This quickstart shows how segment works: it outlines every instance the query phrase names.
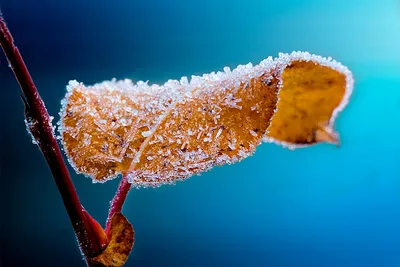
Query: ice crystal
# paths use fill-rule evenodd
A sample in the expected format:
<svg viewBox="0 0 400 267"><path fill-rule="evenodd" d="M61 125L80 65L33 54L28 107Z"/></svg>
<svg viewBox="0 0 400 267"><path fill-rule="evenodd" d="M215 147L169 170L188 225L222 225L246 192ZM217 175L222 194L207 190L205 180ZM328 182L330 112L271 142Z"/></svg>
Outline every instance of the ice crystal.
<svg viewBox="0 0 400 267"><path fill-rule="evenodd" d="M27 132L28 132L31 137L32 143L33 144L38 145L39 140L36 139L32 133L32 132L34 129L34 128L38 122L37 121L30 118L26 118L28 119L24 119L25 124Z"/></svg>

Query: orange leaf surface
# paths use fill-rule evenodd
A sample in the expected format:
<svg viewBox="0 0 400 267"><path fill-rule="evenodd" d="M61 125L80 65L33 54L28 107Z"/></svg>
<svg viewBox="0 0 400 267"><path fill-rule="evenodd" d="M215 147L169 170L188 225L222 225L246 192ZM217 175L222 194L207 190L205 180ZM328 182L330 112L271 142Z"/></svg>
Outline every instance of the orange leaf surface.
<svg viewBox="0 0 400 267"><path fill-rule="evenodd" d="M174 182L205 171L216 165L229 164L239 161L252 154L262 141L276 142L291 147L304 146L324 142L338 143L338 138L333 129L334 119L347 103L352 90L353 82L351 72L338 62L301 52L282 54L276 59L269 58L254 67L250 64L239 67L232 71L226 67L223 72L207 74L200 77L192 76L190 83L185 76L179 81L171 80L161 86L140 82L134 85L130 80L105 82L88 87L74 81L69 84L66 98L63 105L60 131L66 153L76 170L90 176L96 181L103 182L121 173L128 175L130 181L137 187L157 186Z"/></svg>
<svg viewBox="0 0 400 267"><path fill-rule="evenodd" d="M109 267L120 267L124 265L127 260L130 253L132 249L134 242L134 231L132 226L126 218L125 216L120 213L116 213L112 216L109 235L109 242L105 250L100 254L95 257L89 259L90 263L90 266Z"/></svg>

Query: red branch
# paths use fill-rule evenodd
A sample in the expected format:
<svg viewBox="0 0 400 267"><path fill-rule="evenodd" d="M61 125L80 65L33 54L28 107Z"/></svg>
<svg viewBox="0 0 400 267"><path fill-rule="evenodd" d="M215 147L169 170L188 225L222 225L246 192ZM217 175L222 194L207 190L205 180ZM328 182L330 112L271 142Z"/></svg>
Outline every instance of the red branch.
<svg viewBox="0 0 400 267"><path fill-rule="evenodd" d="M6 25L4 18L0 14L0 44L6 56L23 93L22 97L25 104L25 114L28 127L34 139L35 139L47 162L64 203L67 212L73 227L81 249L86 257L98 254L104 249L107 244L104 231L96 225L97 222L85 211L79 199L55 137L49 115L29 73L27 68L19 51L15 45L11 34Z"/></svg>
<svg viewBox="0 0 400 267"><path fill-rule="evenodd" d="M122 211L122 208L128 194L131 188L131 183L128 182L128 179L126 175L124 175L121 180L120 182L116 193L110 204L110 207L106 224L106 230L107 236L109 233L111 220L114 214Z"/></svg>

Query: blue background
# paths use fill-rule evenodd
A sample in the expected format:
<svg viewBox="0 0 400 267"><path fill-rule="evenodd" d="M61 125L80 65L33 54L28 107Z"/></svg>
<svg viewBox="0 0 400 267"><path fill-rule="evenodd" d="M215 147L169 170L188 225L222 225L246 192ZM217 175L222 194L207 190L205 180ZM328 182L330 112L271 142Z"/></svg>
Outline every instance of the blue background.
<svg viewBox="0 0 400 267"><path fill-rule="evenodd" d="M337 120L336 128L341 134L342 148L326 145L290 151L272 144L262 144L255 155L235 165L219 167L181 183L156 189L132 190L123 210L136 229L136 243L126 266L254 266L289 267L400 266L400 167L399 163L400 63L400 2L393 0L370 1L360 0L261 1L254 0L222 1L200 0L140 0L134 1L76 0L62 1L0 0L4 15L50 113L56 117L69 79L75 79L90 84L113 78L130 78L162 83L171 78L205 73L250 62L257 63L268 56L295 50L303 50L337 59L350 68L355 76L355 90L348 107ZM36 146L32 145L23 122L23 107L18 95L19 89L4 57L0 52L0 77L1 147L0 266L84 266L67 215L46 164ZM109 203L119 181L93 185L89 179L72 174L81 199L87 209L100 223L105 221Z"/></svg>

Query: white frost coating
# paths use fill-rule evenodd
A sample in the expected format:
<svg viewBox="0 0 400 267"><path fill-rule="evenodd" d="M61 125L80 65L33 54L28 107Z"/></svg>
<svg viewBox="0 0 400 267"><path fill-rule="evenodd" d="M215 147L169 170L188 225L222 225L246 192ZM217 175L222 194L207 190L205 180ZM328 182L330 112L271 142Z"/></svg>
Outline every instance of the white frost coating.
<svg viewBox="0 0 400 267"><path fill-rule="evenodd" d="M56 126L52 124L52 122L54 119L54 117L53 116L49 116L49 126L50 126L52 130L52 134L54 135L55 134L55 130Z"/></svg>
<svg viewBox="0 0 400 267"><path fill-rule="evenodd" d="M219 129L215 137L216 140L221 134L223 130L220 128Z"/></svg>
<svg viewBox="0 0 400 267"><path fill-rule="evenodd" d="M147 137L151 136L152 132L150 131L146 131L142 132L142 134L143 137Z"/></svg>
<svg viewBox="0 0 400 267"><path fill-rule="evenodd" d="M255 131L251 130L249 131L252 136L257 137L258 135Z"/></svg>
<svg viewBox="0 0 400 267"><path fill-rule="evenodd" d="M31 136L32 144L38 145L38 140L36 140L32 133L32 129L37 123L37 121L27 121L25 118L24 120L24 124L25 122L26 129L30 136Z"/></svg>
<svg viewBox="0 0 400 267"><path fill-rule="evenodd" d="M353 91L354 81L352 73L348 68L330 57L326 58L318 55L310 54L309 52L305 52L297 51L290 54L283 53L279 53L279 57L274 60L278 73L277 77L281 78L284 70L287 66L290 66L293 61L304 61L308 62L310 61L333 69L345 75L346 79L346 83L345 94L341 102L334 110L332 114L331 118L329 122L329 126L333 126L334 122L338 115L346 106ZM306 144L298 145L293 144L278 140L276 140L273 138L266 135L262 137L264 142L275 143L292 150L298 148L302 148L310 146ZM280 78L280 86L282 86L282 81ZM279 92L278 94L278 103L279 101ZM276 114L277 109L276 109L274 114ZM270 120L273 121L273 116ZM272 123L268 126L271 127ZM268 128L267 131L268 134Z"/></svg>
<svg viewBox="0 0 400 267"><path fill-rule="evenodd" d="M68 101L74 90L80 90L83 92L86 90L90 90L92 94L103 95L106 89L110 93L117 91L124 93L133 99L142 98L140 99L152 98L156 98L158 101L142 101L142 109L148 112L154 113L157 108L162 110L164 108L162 105L168 102L169 99L173 99L176 102L182 99L183 96L188 97L187 88L183 87L178 81L171 80L167 82L162 86L156 85L149 86L147 82L140 81L135 85L131 80L127 79L120 81L114 79L111 81L107 81L87 87L80 83L74 80L69 82L67 86L67 93L65 98L61 101L62 107L60 112L60 116L62 119L66 115L66 108ZM64 149L68 156L68 160L77 173L82 173L92 178L94 178L84 172L79 171L66 150L66 146L62 137L62 132L67 131L73 135L75 129L65 129L62 120L58 123L58 129ZM151 136L162 119L162 115L157 119L158 121L153 128L148 128L148 131L142 132L142 135L148 138ZM99 120L94 122L100 129L104 129L104 132L107 132L105 127L108 122L107 120ZM115 178L115 175L111 175L106 179L101 181L92 179L94 183L107 181L107 180ZM137 115L137 110L132 110L129 106L125 108L133 115ZM120 98L110 100L120 106L125 103L119 103ZM132 120L124 120L121 118L118 123L122 120L127 125L131 124ZM117 127L117 125L113 122L107 127ZM85 138L85 143L89 142L89 138ZM97 115L89 113L89 117ZM114 114L110 112L109 116L112 117ZM112 158L115 160L119 161L123 158L119 159ZM145 121L142 126L147 126ZM140 153L137 153L133 156L136 156ZM164 113L168 113L167 109ZM122 152L120 156L124 156ZM103 148L107 151L106 147Z"/></svg>
<svg viewBox="0 0 400 267"><path fill-rule="evenodd" d="M77 89L84 91L89 90L94 93L100 94L106 90L110 92L119 91L132 97L148 95L160 97L157 101L142 103L143 109L151 113L162 109L162 113L152 125L142 122L147 129L140 134L146 139L135 153L130 168L129 180L137 187L159 186L167 182L169 177L160 177L156 174L149 171L135 169L145 148L150 144L164 141L162 135L154 136L158 128L169 115L175 116L174 111L177 104L205 94L214 94L219 90L223 91L229 88L239 89L243 83L245 90L252 79L273 72L279 79L285 67L293 61L312 61L332 68L346 75L346 93L341 103L334 111L329 123L332 125L338 113L346 106L353 87L353 80L351 72L344 66L330 58L325 58L304 52L294 52L290 54L280 54L274 61L271 56L254 66L250 63L246 65L240 65L232 71L229 67L225 67L223 72L214 72L200 76L192 76L190 80L185 76L178 80L169 80L163 85L150 85L146 82L140 81L135 84L130 80L126 79L121 81L115 79L87 87L76 81L70 81L67 87L67 94L62 103L60 114L61 119L65 116L67 102L73 91ZM172 179L169 183L174 184L176 180L180 180L192 176L190 168L197 168L205 171L211 169L214 165L225 163L231 164L249 156L252 152L239 151L239 156L231 158L224 155L219 158L210 160L207 154L198 150L198 155L205 158L201 162L187 166L180 165L175 167L187 174L177 179ZM224 129L219 128L214 137L206 134L206 129L188 129L188 135L205 142L215 142ZM241 99L227 99L220 105L226 105L230 107L241 109L240 103ZM263 141L277 143L290 148L302 147L275 140L264 135ZM186 148L186 140L177 138L168 142L172 143L177 142L182 150ZM64 128L63 121L59 121L59 133L67 130L73 135L73 130ZM229 146L233 151L237 148L236 140L232 140ZM121 120L125 126L132 125L132 121L125 118ZM98 120L97 125L100 129L109 122ZM95 182L104 182L115 177L115 175L103 180L91 179ZM70 158L68 157L70 163L78 173L80 173ZM130 113L136 116L139 110L129 110ZM90 138L85 136L85 145L90 144ZM148 178L146 182L140 179L140 174ZM250 131L251 136L259 136L256 132ZM218 115L215 115L214 124L218 123ZM185 153L184 158L188 159L192 156ZM150 161L154 158L150 155L145 158ZM122 100L117 98L112 100L117 102ZM171 154L171 150L167 150L166 155ZM250 109L255 110L259 108L255 106ZM214 111L221 108L216 106ZM267 79L273 78L271 74ZM115 126L111 122L111 128ZM112 112L109 116L113 116Z"/></svg>
<svg viewBox="0 0 400 267"><path fill-rule="evenodd" d="M38 145L39 144L39 140L36 140L32 133L32 130L38 122L36 120L32 120L28 121L27 119L24 119L24 121L26 128L27 131L30 135L32 139L32 143L36 145ZM52 130L52 134L54 135L55 129L56 128L52 123L52 122L54 118L53 116L49 116L49 122L48 120L49 126L50 126Z"/></svg>
<svg viewBox="0 0 400 267"><path fill-rule="evenodd" d="M218 89L223 91L227 88L234 88L238 90L241 83L248 83L250 79L254 78L269 72L274 65L271 57L255 67L249 64L245 66L240 66L231 72L228 67L224 68L225 73L220 72L202 75L202 77L196 76L192 76L190 83L185 76L180 80L180 85L186 88L185 95L174 103L168 111L162 117L158 125L162 123L165 118L170 115L175 116L174 111L176 104L186 101L190 101L193 97L201 97L205 95L215 95ZM137 170L135 168L144 150L150 142L149 140L153 137L154 132L157 130L157 125L152 134L148 136L142 145L135 159L130 166L130 181L137 186L159 186L162 179L164 184L168 179L172 178L175 180L175 173L169 173L161 178L156 174L149 171ZM212 160L207 159L209 155L199 152L198 157L204 157L204 160L190 167L178 166L173 165L176 170L184 171L186 175L179 174L181 177L176 179L179 180L195 174L188 169L193 168L197 168L203 171L211 168L217 163L221 164L224 160L220 159ZM200 140L201 138L203 142L212 142L213 140L210 133L206 134L206 129L200 129L195 139ZM176 143L181 145L181 151L186 147L185 142L178 137L174 140L169 140L169 143ZM241 98L234 101L230 101L229 104L238 108L237 103L241 102ZM137 177L146 177L146 180L152 179L159 182L148 183ZM188 135L193 137L194 133L189 128ZM184 156L186 162L189 160L187 152ZM230 163L239 160L236 158L230 160ZM167 156L171 156L171 151L167 150ZM214 122L216 122L220 115L216 115ZM218 136L222 133L222 129L219 129ZM221 107L215 107L218 111ZM203 112L200 108L199 112ZM226 159L225 162L229 161Z"/></svg>

